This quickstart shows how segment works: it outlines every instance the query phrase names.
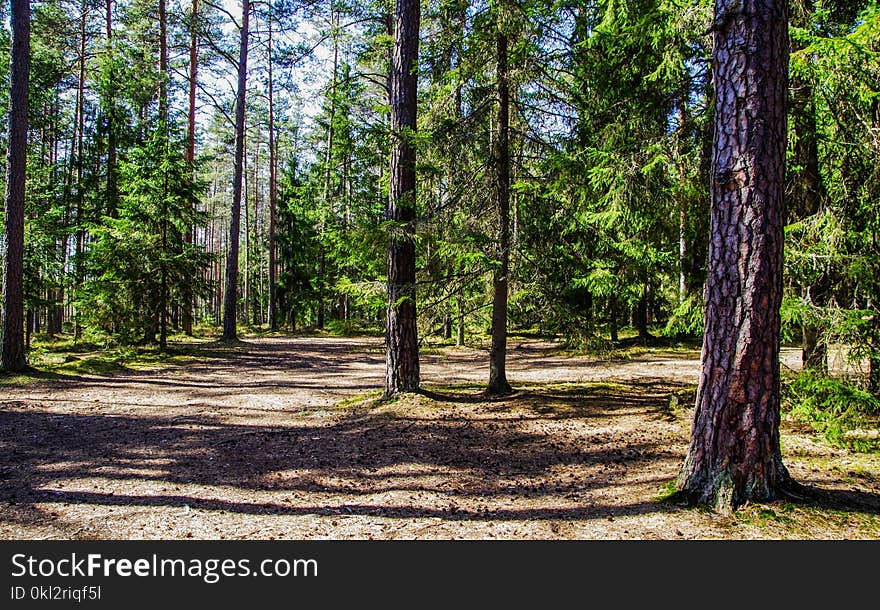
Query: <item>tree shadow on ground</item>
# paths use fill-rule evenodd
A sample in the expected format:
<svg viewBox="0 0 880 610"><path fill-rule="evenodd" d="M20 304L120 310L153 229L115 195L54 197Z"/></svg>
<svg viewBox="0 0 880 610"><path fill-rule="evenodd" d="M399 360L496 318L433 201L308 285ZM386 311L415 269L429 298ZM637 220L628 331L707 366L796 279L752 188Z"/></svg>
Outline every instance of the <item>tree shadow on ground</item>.
<svg viewBox="0 0 880 610"><path fill-rule="evenodd" d="M346 512L398 516L437 516L453 519L576 519L614 512L668 511L671 507L650 501L612 507L589 494L624 484L630 474L640 484L664 482L655 472L670 469L680 458L662 439L622 435L608 426L618 412L659 413L657 406L639 390L608 397L596 389L560 388L551 390L525 391L474 413L457 413L454 402L471 400L463 393L434 396L445 410L434 418L431 404L415 415L369 409L325 417L301 418L288 425L248 425L225 422L220 415L138 416L47 412L13 402L0 404L0 440L5 458L0 467L0 499L20 511L25 504L60 503L117 506L197 506L210 510L263 514L334 514L339 502L315 503L328 494L345 497ZM403 505L378 501L375 495L391 492L427 494L434 500ZM286 494L319 494L315 501L291 506L277 498ZM580 426L576 434L554 434L561 425ZM463 508L441 506L443 497L469 505ZM559 498L569 498L574 506L559 506ZM479 510L471 505L478 501L484 504Z"/></svg>
<svg viewBox="0 0 880 610"><path fill-rule="evenodd" d="M860 513L875 515L880 515L880 494L859 490L830 489L819 487L813 484L807 483L801 485L797 491L797 497L790 497L786 500L801 507L813 507L831 511Z"/></svg>
<svg viewBox="0 0 880 610"><path fill-rule="evenodd" d="M520 388L516 394L488 401L476 391L432 389L414 403L376 403L323 417L290 417L289 423L258 425L231 423L220 414L188 414L163 416L111 415L76 412L49 412L18 402L0 403L0 500L4 505L1 519L15 522L46 518L45 504L135 507L185 507L252 515L367 515L406 518L433 517L449 520L582 520L683 510L676 504L647 497L675 476L683 455L681 432L663 430L651 420L668 419L669 396L682 387L646 380L627 384L553 384ZM880 514L880 494L811 488L803 504L831 510ZM620 418L634 418L647 423L634 429L615 425Z"/></svg>

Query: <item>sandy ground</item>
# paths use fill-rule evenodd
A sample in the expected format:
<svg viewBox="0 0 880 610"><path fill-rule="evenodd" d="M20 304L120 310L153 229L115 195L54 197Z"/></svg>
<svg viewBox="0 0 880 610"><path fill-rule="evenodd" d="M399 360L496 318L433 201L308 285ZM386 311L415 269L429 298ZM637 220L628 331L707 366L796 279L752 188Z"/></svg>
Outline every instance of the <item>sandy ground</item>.
<svg viewBox="0 0 880 610"><path fill-rule="evenodd" d="M207 350L198 362L161 369L76 377L0 386L0 539L172 539L455 538L880 538L880 459L876 454L858 455L831 448L802 426L784 424L783 450L792 475L810 487L810 501L749 507L729 517L663 500L686 452L691 413L687 402L670 408L671 395L697 383L698 353L656 354L613 362L561 355L554 345L534 340L510 340L509 376L518 393L490 401L478 394L488 375L485 350L449 348L422 356L422 379L430 393L380 405L363 397L381 386L384 373L383 348L377 339L274 338L249 341L233 350ZM793 367L798 354L785 352L785 362Z"/></svg>

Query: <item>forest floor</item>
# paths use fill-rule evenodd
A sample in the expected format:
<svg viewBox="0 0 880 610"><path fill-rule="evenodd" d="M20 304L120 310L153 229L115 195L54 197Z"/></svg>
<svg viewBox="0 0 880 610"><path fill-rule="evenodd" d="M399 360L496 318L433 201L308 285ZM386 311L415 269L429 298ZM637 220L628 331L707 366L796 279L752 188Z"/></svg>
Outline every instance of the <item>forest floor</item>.
<svg viewBox="0 0 880 610"><path fill-rule="evenodd" d="M385 371L381 338L274 337L250 339L232 348L205 342L174 363L141 370L121 369L88 373L46 373L0 380L0 539L208 539L649 538L880 538L880 453L854 453L829 446L807 427L784 421L782 447L791 474L807 487L808 499L743 507L731 517L677 504L669 495L687 446L700 355L694 350L645 351L614 360L567 355L555 344L535 339L510 338L508 375L517 393L500 399L486 399L480 393L487 376L487 351L469 348L429 348L421 355L424 393L388 402L376 401ZM799 354L789 350L782 355L791 364Z"/></svg>

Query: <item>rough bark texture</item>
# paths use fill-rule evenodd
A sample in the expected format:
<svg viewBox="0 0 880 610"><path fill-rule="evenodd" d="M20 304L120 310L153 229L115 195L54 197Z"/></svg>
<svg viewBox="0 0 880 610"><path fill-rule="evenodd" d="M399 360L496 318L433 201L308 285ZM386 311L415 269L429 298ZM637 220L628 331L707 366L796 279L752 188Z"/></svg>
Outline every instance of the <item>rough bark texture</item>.
<svg viewBox="0 0 880 610"><path fill-rule="evenodd" d="M709 274L705 288L706 320L701 372L691 443L679 479L679 489L694 502L713 504L721 510L729 510L749 500L769 500L775 498L790 479L781 459L779 440L779 310L782 292L783 202L785 163L788 48L786 3L782 0L749 0L733 3L717 0L713 60L716 106L712 180L712 222L709 251Z"/></svg>
<svg viewBox="0 0 880 610"><path fill-rule="evenodd" d="M223 340L233 340L237 338L238 268L241 206L242 198L245 120L246 87L250 0L242 0L242 22L238 71L238 85L236 107L236 131L232 207L231 214L228 251L226 265L226 287L224 299Z"/></svg>
<svg viewBox="0 0 880 610"><path fill-rule="evenodd" d="M416 270L414 229L416 194L415 171L416 153L413 140L416 129L417 99L417 76L415 70L418 53L420 8L418 0L397 0L394 18L394 40L390 95L392 142L390 170L390 188L386 218L393 222L388 252L388 297L386 343L386 370L385 395L417 391L419 387L419 369L416 306Z"/></svg>
<svg viewBox="0 0 880 610"><path fill-rule="evenodd" d="M513 391L506 377L507 315L510 238L509 217L510 181L509 133L509 96L507 35L499 32L496 39L497 81L497 118L495 139L496 203L498 218L498 234L499 264L493 274L492 341L490 351L490 371L487 394L505 394Z"/></svg>
<svg viewBox="0 0 880 610"><path fill-rule="evenodd" d="M14 372L26 369L24 333L23 266L25 185L27 148L28 88L30 65L30 8L28 0L12 0L11 7L12 43L10 69L9 135L7 157L3 253L2 306L0 329L2 335L2 348L0 352L0 368Z"/></svg>

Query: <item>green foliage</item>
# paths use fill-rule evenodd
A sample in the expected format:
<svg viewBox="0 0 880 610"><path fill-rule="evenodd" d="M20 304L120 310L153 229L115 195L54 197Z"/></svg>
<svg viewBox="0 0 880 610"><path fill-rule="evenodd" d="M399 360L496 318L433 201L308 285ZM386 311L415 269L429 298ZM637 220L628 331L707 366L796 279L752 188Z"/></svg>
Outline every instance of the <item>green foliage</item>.
<svg viewBox="0 0 880 610"><path fill-rule="evenodd" d="M211 259L201 248L187 242L185 236L190 227L204 221L196 210L196 203L205 186L193 179L193 167L182 158L182 142L169 140L163 129L156 129L141 147L136 148L120 166L121 198L117 217L103 217L100 224L92 224L89 228L93 240L86 262L91 279L86 282L78 302L83 321L94 330L102 332L125 344L155 340L156 332L164 332L160 325L174 307L183 307L185 295L202 293L208 286L198 284L198 279Z"/></svg>
<svg viewBox="0 0 880 610"><path fill-rule="evenodd" d="M799 4L792 31L793 49L791 64L792 75L798 85L795 110L792 114L792 152L789 157L790 175L801 180L790 185L788 208L793 212L786 230L786 257L787 293L783 314L789 338L799 335L796 325L805 324L819 330L821 344L843 343L849 346L852 359L868 359L869 386L875 395L880 395L880 253L880 214L876 159L880 153L880 143L875 136L879 124L876 111L880 84L880 11L874 2ZM809 175L803 151L808 149L815 142L814 156L818 163L819 176ZM811 195L820 200L817 205L807 205Z"/></svg>
<svg viewBox="0 0 880 610"><path fill-rule="evenodd" d="M664 329L663 334L668 337L701 336L703 332L704 324L704 313L703 300L700 295L690 294L687 298L677 305L671 314Z"/></svg>
<svg viewBox="0 0 880 610"><path fill-rule="evenodd" d="M849 448L859 451L871 450L880 447L876 437L863 437L852 432L868 429L877 430L880 414L880 400L870 394L846 381L829 377L810 371L804 371L793 378L787 379L783 385L783 407L794 419L810 424L832 444Z"/></svg>
<svg viewBox="0 0 880 610"><path fill-rule="evenodd" d="M348 320L332 320L327 323L326 328L327 332L334 336L343 337L370 336L384 336L384 327L366 320L356 319L350 319Z"/></svg>

